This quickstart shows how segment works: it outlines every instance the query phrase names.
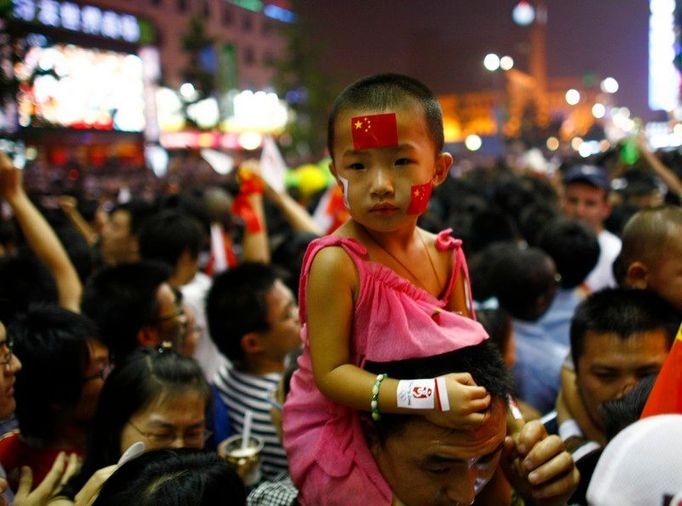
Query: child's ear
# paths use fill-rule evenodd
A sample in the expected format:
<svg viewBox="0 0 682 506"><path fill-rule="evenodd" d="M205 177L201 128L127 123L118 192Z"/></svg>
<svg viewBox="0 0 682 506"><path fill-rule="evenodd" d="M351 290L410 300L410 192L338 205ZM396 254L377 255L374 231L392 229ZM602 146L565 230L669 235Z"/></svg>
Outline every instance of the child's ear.
<svg viewBox="0 0 682 506"><path fill-rule="evenodd" d="M443 152L438 155L436 159L435 169L436 169L434 176L432 180L433 186L437 186L441 184L448 176L450 168L453 162L453 158L451 154L446 152Z"/></svg>
<svg viewBox="0 0 682 506"><path fill-rule="evenodd" d="M244 335L241 340L241 345L242 349L245 354L252 354L257 353L263 351L263 346L261 340L256 332L251 332Z"/></svg>
<svg viewBox="0 0 682 506"><path fill-rule="evenodd" d="M626 280L626 285L637 288L642 289L647 289L648 267L643 263L639 261L635 261L630 264L627 269Z"/></svg>

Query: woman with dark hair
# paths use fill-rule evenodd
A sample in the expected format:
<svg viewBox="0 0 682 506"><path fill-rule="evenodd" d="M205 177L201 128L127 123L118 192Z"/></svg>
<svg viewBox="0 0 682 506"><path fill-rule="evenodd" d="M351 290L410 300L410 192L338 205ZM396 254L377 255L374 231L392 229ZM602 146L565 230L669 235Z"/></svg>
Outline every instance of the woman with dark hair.
<svg viewBox="0 0 682 506"><path fill-rule="evenodd" d="M223 460L215 454L187 448L180 449L161 449L152 451L133 459L122 466L107 480L93 506L118 506L124 504L134 504L140 506L196 506L226 504L237 506L246 505L244 486L235 471Z"/></svg>
<svg viewBox="0 0 682 506"><path fill-rule="evenodd" d="M103 387L88 441L87 455L81 471L69 484L64 495L72 497L93 473L99 469L116 463L127 448L137 441L143 442L146 450L162 448L202 448L209 434L206 430L207 413L211 404L210 390L199 364L191 358L184 357L169 349L138 348L114 369Z"/></svg>

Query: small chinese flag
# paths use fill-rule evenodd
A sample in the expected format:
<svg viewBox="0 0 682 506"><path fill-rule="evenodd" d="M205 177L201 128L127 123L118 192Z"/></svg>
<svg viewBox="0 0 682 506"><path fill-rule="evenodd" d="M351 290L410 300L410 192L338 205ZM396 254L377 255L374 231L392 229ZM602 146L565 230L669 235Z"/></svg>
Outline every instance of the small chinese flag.
<svg viewBox="0 0 682 506"><path fill-rule="evenodd" d="M659 373L655 383L649 396L641 415L641 418L662 414L682 414L682 325L681 325L669 354Z"/></svg>
<svg viewBox="0 0 682 506"><path fill-rule="evenodd" d="M360 150L374 148L378 148L393 147L398 145L398 138L396 117L395 113L379 114L353 117L351 120L351 126L353 145L355 150Z"/></svg>
<svg viewBox="0 0 682 506"><path fill-rule="evenodd" d="M407 214L416 215L422 214L426 211L432 191L432 182L420 185L413 185L411 189L411 197L410 204L406 212Z"/></svg>

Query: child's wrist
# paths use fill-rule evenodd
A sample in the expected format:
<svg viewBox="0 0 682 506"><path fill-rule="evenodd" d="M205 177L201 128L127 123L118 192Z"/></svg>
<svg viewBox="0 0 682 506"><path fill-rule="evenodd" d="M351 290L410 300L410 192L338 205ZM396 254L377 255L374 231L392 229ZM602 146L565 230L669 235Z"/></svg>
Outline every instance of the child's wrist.
<svg viewBox="0 0 682 506"><path fill-rule="evenodd" d="M450 410L450 406L445 378L443 377L436 377L438 378L399 380L396 393L398 408L421 410L433 410L441 412Z"/></svg>

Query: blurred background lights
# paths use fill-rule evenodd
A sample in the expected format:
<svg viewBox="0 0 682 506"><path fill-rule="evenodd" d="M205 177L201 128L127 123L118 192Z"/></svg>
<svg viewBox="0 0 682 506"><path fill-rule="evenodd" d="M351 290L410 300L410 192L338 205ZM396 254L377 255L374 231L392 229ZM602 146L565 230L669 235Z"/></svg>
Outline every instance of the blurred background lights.
<svg viewBox="0 0 682 506"><path fill-rule="evenodd" d="M254 150L260 147L262 143L262 135L256 132L247 132L240 134L238 141L241 147L246 150Z"/></svg>
<svg viewBox="0 0 682 506"><path fill-rule="evenodd" d="M500 68L505 71L512 69L514 65L514 61L512 57L508 56L503 56L500 60Z"/></svg>
<svg viewBox="0 0 682 506"><path fill-rule="evenodd" d="M522 0L512 9L512 17L515 23L522 26L526 26L531 24L535 18L535 10L526 0Z"/></svg>
<svg viewBox="0 0 682 506"><path fill-rule="evenodd" d="M592 108L592 114L595 118L599 119L604 117L606 112L606 109L604 105L600 103L595 103Z"/></svg>
<svg viewBox="0 0 682 506"><path fill-rule="evenodd" d="M500 67L500 59L498 55L494 53L488 53L483 60L483 64L486 69L490 71L497 71Z"/></svg>
<svg viewBox="0 0 682 506"><path fill-rule="evenodd" d="M566 102L570 105L575 105L579 102L581 97L579 91L575 89L570 89L565 93L565 98Z"/></svg>
<svg viewBox="0 0 682 506"><path fill-rule="evenodd" d="M574 137L571 141L571 147L576 151L578 151L583 142L583 139L580 137Z"/></svg>
<svg viewBox="0 0 682 506"><path fill-rule="evenodd" d="M466 137L464 142L466 148L470 151L476 151L482 147L482 141L481 137L475 134L471 134Z"/></svg>
<svg viewBox="0 0 682 506"><path fill-rule="evenodd" d="M617 92L619 88L619 84L615 78L611 77L607 77L601 82L600 87L603 92L612 94Z"/></svg>
<svg viewBox="0 0 682 506"><path fill-rule="evenodd" d="M190 83L185 83L180 86L180 93L183 98L189 101L196 99L198 95L196 91L194 86Z"/></svg>
<svg viewBox="0 0 682 506"><path fill-rule="evenodd" d="M551 151L555 151L559 148L560 144L558 139L557 138L552 136L547 139L546 144L547 148Z"/></svg>

